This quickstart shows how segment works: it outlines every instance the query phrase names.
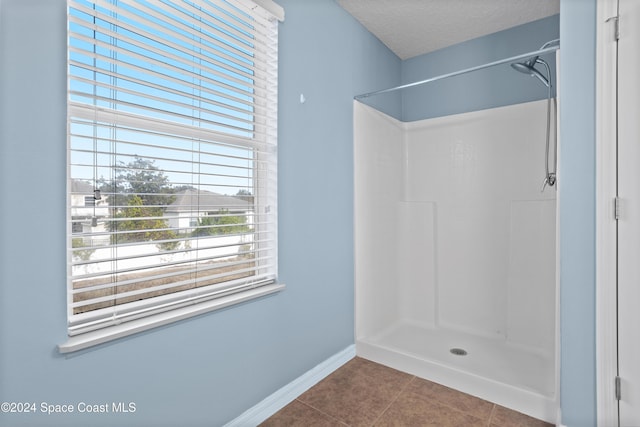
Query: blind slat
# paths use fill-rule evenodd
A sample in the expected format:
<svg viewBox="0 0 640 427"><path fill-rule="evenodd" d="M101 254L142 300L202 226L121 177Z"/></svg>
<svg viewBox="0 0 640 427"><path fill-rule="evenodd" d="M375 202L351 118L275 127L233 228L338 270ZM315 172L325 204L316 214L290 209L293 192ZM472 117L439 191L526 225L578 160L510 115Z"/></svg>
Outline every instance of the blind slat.
<svg viewBox="0 0 640 427"><path fill-rule="evenodd" d="M125 287L130 286L135 290L120 292L117 294L117 298L129 298L133 296L156 292L165 291L190 285L194 287L198 287L205 283L223 280L230 277L237 278L238 275L247 275L252 276L251 281L255 280L255 273L260 269L256 267L238 268L231 272L216 274L204 274L200 270L187 271L170 275L159 275L148 279L151 280L157 280L171 277L197 275L197 278L176 281L166 284L147 287L136 287L136 285L147 281L128 281L118 282L96 289L87 290L83 289L78 289L73 292L74 296L78 296L83 294L105 289L115 289L119 287ZM110 295L106 296L101 296L72 303L73 308L82 307L94 304L113 301L113 296ZM238 263L233 265L237 266L243 264Z"/></svg>
<svg viewBox="0 0 640 427"><path fill-rule="evenodd" d="M181 56L155 48L147 47L147 51L161 56L157 59L147 55L104 41L96 40L81 34L75 34L73 38L81 41L92 42L93 48L100 47L107 49L110 56L104 55L77 47L72 48L71 52L94 59L98 59L106 65L120 65L127 68L141 70L152 75L153 68L157 67L174 72L185 77L200 80L216 86L223 86L232 91L243 92L249 96L252 92L252 88L264 86L265 79L256 78L251 72L225 67L219 67L224 71L219 71L202 64L197 68L188 69L183 67L191 63ZM207 77L203 72L237 84L239 86L234 86L222 81ZM117 52L128 58L141 60L141 65L136 65L130 60L118 57ZM188 84L188 80L182 79L174 79L184 85ZM129 42L128 38L122 37L120 41ZM194 53L185 53L185 55L195 56ZM105 30L105 35L114 34Z"/></svg>
<svg viewBox="0 0 640 427"><path fill-rule="evenodd" d="M118 105L118 107L130 107L136 110L138 115L146 115L143 113L148 113L150 117L157 117L158 115L167 116L174 120L164 120L169 123L187 124L189 120L198 122L202 127L199 128L215 130L221 133L235 135L262 134L262 132L257 131L255 127L241 127L239 123L236 125L221 121L212 120L212 118L205 118L201 115L195 116L176 112L161 108L155 105L153 107L141 104L118 100L112 100L106 97L100 96L92 96L93 101L102 101L111 102ZM201 113L211 113L210 111L195 109L191 109ZM74 95L78 93L70 90L69 94ZM255 122L243 121L245 123L250 123L255 124ZM173 102L166 102L171 104Z"/></svg>
<svg viewBox="0 0 640 427"><path fill-rule="evenodd" d="M229 258L229 254L218 255L214 256L203 256L198 254L213 249L220 249L225 247L223 246L212 248L203 248L190 251L195 257L192 259L173 261L169 261L162 263L162 268L184 265L185 263L202 262L211 262ZM268 254L275 248L270 246L266 246L265 243L271 243L259 240L254 243L264 246L259 250L243 251L245 255L251 254L256 256L255 259L260 261L274 258ZM79 283L88 279L92 279L103 278L109 274L109 272L97 272L86 274L78 274L73 277ZM137 266L139 267L123 268L118 269L117 274L137 273L147 271L154 266ZM107 285L102 284L88 285L80 284L78 288L73 288L72 293L79 289L89 290L96 289L101 289L113 286L116 281L112 281ZM115 257L109 259L101 260L93 264L111 263L136 259L132 257ZM76 264L76 266L91 265L87 263L82 264ZM206 268L200 268L196 271L206 270ZM267 255L259 255L262 253L267 253ZM239 245L229 245L233 247ZM136 279L132 281L142 281Z"/></svg>
<svg viewBox="0 0 640 427"><path fill-rule="evenodd" d="M243 109L232 105L217 101L211 98L206 99L206 103L225 110L243 115L251 114L255 116L261 117L247 108ZM165 86L162 86L145 81L143 82L136 82L144 85L152 89L164 91L182 98L188 98L192 96L191 94ZM74 81L81 83L90 84L108 90L112 90L113 86L77 76L75 76ZM225 98L225 96L222 92L208 91L213 95ZM249 106L252 104L239 99L233 101ZM137 92L132 90L128 90L128 93L136 94ZM238 116L233 116L229 115L228 117L234 119ZM76 92L80 95L84 95L84 92ZM197 88L197 85L192 85L192 88ZM75 66L75 61L71 63ZM186 104L190 107L194 106Z"/></svg>
<svg viewBox="0 0 640 427"><path fill-rule="evenodd" d="M161 272L150 274L143 280L135 278L131 279L121 279L107 283L102 283L90 286L85 286L81 284L77 288L72 290L72 294L76 294L90 291L113 288L115 286L120 286L168 277L175 276L179 276L185 274L198 274L212 270L246 264L250 262L256 262L268 260L273 257L267 255L265 256L259 256L250 260L246 260L231 262L224 262L224 266L223 264L206 267L201 265L184 271L169 273L161 273ZM180 262L167 263L162 266L166 269L173 267L190 266L194 264L194 261L178 261ZM105 278L104 274L100 275L95 275L78 276L78 282L86 279ZM216 261L226 257L223 256L218 257L212 257L199 259L199 262L208 261ZM119 274L124 274L133 272L146 271L143 269L132 269L119 272ZM253 269L257 271L257 267Z"/></svg>
<svg viewBox="0 0 640 427"><path fill-rule="evenodd" d="M231 281L227 287L214 290L204 289L193 292L187 297L176 297L171 294L157 297L158 302L154 305L146 304L146 300L138 303L131 303L126 310L122 310L117 317L103 314L102 316L86 316L80 315L69 322L69 335L72 336L110 326L137 319L143 317L203 302L263 286L271 284L276 280L267 277L254 283L248 283L241 281Z"/></svg>
<svg viewBox="0 0 640 427"><path fill-rule="evenodd" d="M71 128L68 135L92 142L97 141L113 141L119 144L133 145L140 147L150 147L161 148L178 152L193 152L193 148L189 148L189 144L200 144L200 150L203 155L214 155L224 158L245 160L249 157L221 151L225 148L248 148L246 139L231 139L226 135L216 135L212 132L208 132L200 137L162 133L151 129L143 129L135 126L143 119L137 115L132 115L124 120L131 123L128 129L128 134L140 135L140 139L136 140L128 136L115 136L111 138L98 136L92 131L90 135ZM99 112L90 110L76 112L77 117L69 119L70 124L81 126L89 125L97 130L108 131L111 126L106 123L101 123L97 120L101 117ZM263 150L268 152L270 148L266 146L259 146L259 141L250 148ZM166 125L167 130L175 124L171 122L165 123L158 122L157 127ZM144 136L154 138L153 143L145 143ZM167 139L171 142L163 144L159 141L162 137ZM91 117L97 119L90 124ZM81 147L73 151L82 151ZM83 120L81 116L88 118ZM209 138L203 139L204 135ZM198 129L194 127L194 132ZM176 140L181 142L176 144Z"/></svg>
<svg viewBox="0 0 640 427"><path fill-rule="evenodd" d="M123 15L133 20L133 24L128 24L115 17L96 11L95 17L122 30L128 31L150 40L158 39L158 35L141 29L140 24L137 20L140 16L131 14L119 8L118 15ZM211 39L212 47L219 48L215 50L209 50L201 43L197 43L201 48L189 50L189 54L201 60L211 62L211 57L200 54L197 50L205 51L213 55L219 55L224 56L224 59L237 65L247 68L249 66L244 62L237 62L237 59L229 56L220 51L219 49L233 49L238 45L238 41L234 41L230 39L226 39L226 43ZM198 39L186 37L177 32L157 24L151 21L143 19L144 23L148 24L159 33L163 33L184 42L189 46L194 46ZM132 44L141 45L133 39L98 25L87 23L96 31L104 34L113 36L119 40L132 42ZM185 46L182 46L162 37L162 43L166 46L177 51L181 51ZM256 65L260 68L261 63L255 63L256 59L251 54L243 53L243 57L253 63L250 67L255 69ZM239 71L227 68L226 64L222 62L217 62L216 65L222 68L226 68L234 73ZM259 41L250 44L256 52L260 45ZM89 8L77 8L88 14L92 12ZM155 50L153 47L146 44L144 49ZM83 21L78 18L73 21L81 25ZM171 53L163 51L163 56ZM195 31L191 27L187 31ZM159 2L156 6L163 5ZM197 33L200 37L203 33Z"/></svg>
<svg viewBox="0 0 640 427"><path fill-rule="evenodd" d="M96 127L105 126L100 123L119 123L124 126L128 126L134 129L148 129L154 132L162 133L166 135L177 135L183 138L195 139L203 141L219 142L249 148L262 148L263 151L272 151L266 146L266 142L253 139L240 135L231 135L184 124L179 124L154 117L146 117L136 114L120 111L118 112L100 107L87 108L83 104L69 101L68 105L69 113L72 122L79 119L83 119L96 122Z"/></svg>

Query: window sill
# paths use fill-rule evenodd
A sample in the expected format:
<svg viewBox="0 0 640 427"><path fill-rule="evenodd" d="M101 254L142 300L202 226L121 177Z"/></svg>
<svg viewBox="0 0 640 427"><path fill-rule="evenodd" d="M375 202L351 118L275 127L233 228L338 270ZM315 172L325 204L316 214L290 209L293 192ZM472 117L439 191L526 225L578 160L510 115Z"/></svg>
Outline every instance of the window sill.
<svg viewBox="0 0 640 427"><path fill-rule="evenodd" d="M59 352L64 354L81 350L141 332L209 312L221 309L274 293L281 291L285 288L285 284L272 284L247 291L211 300L195 305L177 309L94 331L75 336L69 337L67 341L58 345Z"/></svg>

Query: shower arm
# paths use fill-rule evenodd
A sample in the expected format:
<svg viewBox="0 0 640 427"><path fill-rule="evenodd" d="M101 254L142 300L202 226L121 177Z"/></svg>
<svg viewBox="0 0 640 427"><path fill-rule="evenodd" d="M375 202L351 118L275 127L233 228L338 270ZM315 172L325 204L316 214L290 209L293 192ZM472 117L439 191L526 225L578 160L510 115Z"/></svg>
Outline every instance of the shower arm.
<svg viewBox="0 0 640 427"><path fill-rule="evenodd" d="M554 46L559 47L560 43L560 39L559 38L557 39L551 40L542 45L540 49L545 49L551 46Z"/></svg>

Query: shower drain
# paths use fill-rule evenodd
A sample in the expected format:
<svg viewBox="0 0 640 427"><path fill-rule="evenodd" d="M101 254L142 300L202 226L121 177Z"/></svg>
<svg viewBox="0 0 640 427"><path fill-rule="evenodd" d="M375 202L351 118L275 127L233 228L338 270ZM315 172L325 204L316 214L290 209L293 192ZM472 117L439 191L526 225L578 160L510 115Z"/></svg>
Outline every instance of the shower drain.
<svg viewBox="0 0 640 427"><path fill-rule="evenodd" d="M461 348L451 348L450 351L453 355L462 356L464 356L468 354L467 351Z"/></svg>

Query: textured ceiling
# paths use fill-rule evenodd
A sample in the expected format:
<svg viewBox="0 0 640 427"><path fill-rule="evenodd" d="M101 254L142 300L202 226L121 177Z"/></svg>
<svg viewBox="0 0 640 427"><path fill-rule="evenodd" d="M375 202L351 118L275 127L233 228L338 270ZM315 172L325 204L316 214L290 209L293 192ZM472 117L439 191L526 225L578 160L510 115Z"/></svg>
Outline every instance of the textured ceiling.
<svg viewBox="0 0 640 427"><path fill-rule="evenodd" d="M403 60L455 44L559 13L559 0L337 0L337 2Z"/></svg>

